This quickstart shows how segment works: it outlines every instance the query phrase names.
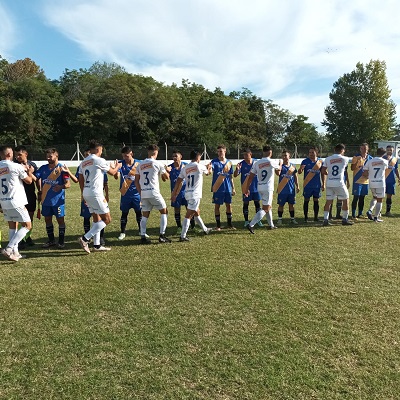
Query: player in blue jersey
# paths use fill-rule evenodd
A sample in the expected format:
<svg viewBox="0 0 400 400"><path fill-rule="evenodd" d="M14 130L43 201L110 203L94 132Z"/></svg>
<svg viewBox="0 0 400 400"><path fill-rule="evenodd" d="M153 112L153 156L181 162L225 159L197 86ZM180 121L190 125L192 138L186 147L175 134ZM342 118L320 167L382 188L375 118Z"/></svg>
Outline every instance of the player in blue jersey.
<svg viewBox="0 0 400 400"><path fill-rule="evenodd" d="M58 151L54 148L49 148L46 152L46 158L49 163L40 167L36 173L38 181L38 199L42 204L42 214L45 218L46 230L48 236L48 240L42 247L45 248L56 246L54 232L54 227L52 217L55 216L59 227L59 238L57 247L61 249L64 248L65 232L65 189L70 188L70 181L69 174L63 171L63 165L58 160Z"/></svg>
<svg viewBox="0 0 400 400"><path fill-rule="evenodd" d="M220 207L224 203L226 207L227 225L229 229L235 229L232 224L232 196L236 194L233 179L233 173L232 162L226 158L226 145L219 145L217 149L218 158L213 159L210 163L213 171L211 192L213 192L213 197L212 201L214 204L215 217L217 226L215 230L219 231L221 230Z"/></svg>
<svg viewBox="0 0 400 400"><path fill-rule="evenodd" d="M281 169L279 173L278 194L277 205L278 203L278 218L277 225L282 225L282 221L284 206L287 202L289 206L290 220L291 224L296 225L298 224L294 216L295 212L294 208L296 192L297 194L299 191L299 186L298 181L297 170L294 164L290 162L290 152L285 149L282 153L282 160Z"/></svg>
<svg viewBox="0 0 400 400"><path fill-rule="evenodd" d="M368 193L368 179L363 176L363 167L366 162L373 158L368 153L369 149L369 145L366 143L362 143L360 147L360 153L355 155L352 159L351 164L351 169L353 172L353 186L352 190L353 198L351 209L353 219L364 218L363 213L364 203L365 197ZM356 214L357 210L357 204L358 206L358 214Z"/></svg>
<svg viewBox="0 0 400 400"><path fill-rule="evenodd" d="M317 147L311 147L309 150L309 156L302 161L298 173L300 174L304 171L303 189L304 203L303 205L304 217L305 222L308 222L308 217L309 203L312 196L313 199L314 222L318 222L319 206L319 199L321 196L321 176L320 172L323 163L322 159L318 157L318 151Z"/></svg>
<svg viewBox="0 0 400 400"><path fill-rule="evenodd" d="M167 166L166 170L169 174L171 193L174 191L175 185L178 178L182 170L187 163L182 161L182 153L178 150L174 149L172 154L173 162ZM177 230L176 234L180 236L182 231L181 216L181 206L183 206L187 209L188 204L185 195L186 183L184 180L180 191L177 195L175 200L171 202L171 206L174 207L174 215L177 226ZM190 225L193 230L195 223L193 218L190 221Z"/></svg>
<svg viewBox="0 0 400 400"><path fill-rule="evenodd" d="M394 147L395 146L389 145L386 148L386 154L382 157L388 161L388 168L386 171L386 210L385 215L392 218L393 214L391 213L392 201L392 197L395 193L396 177L400 185L400 175L398 169L398 159L393 155Z"/></svg>
<svg viewBox="0 0 400 400"><path fill-rule="evenodd" d="M255 176L249 188L249 192L248 196L243 195L243 214L245 223L243 224L246 228L249 224L249 202L254 201L255 210L256 214L261 208L260 204L261 196L257 190L258 182L257 177ZM243 153L243 160L239 163L238 163L234 172L234 177L240 176L242 186L249 175L252 167L255 161L258 160L252 158L252 153L250 149L245 149ZM259 226L264 226L260 220L258 223Z"/></svg>
<svg viewBox="0 0 400 400"><path fill-rule="evenodd" d="M116 180L120 177L120 191L121 195L120 204L121 215L120 222L120 233L117 240L122 240L126 237L126 233L125 233L128 220L129 209L133 209L135 213L139 231L140 231L140 224L142 216L141 209L141 201L140 196L134 183L137 166L139 165L140 161L134 158L133 150L128 146L126 146L121 149L122 158L119 162L121 166L118 171L119 172L113 176Z"/></svg>

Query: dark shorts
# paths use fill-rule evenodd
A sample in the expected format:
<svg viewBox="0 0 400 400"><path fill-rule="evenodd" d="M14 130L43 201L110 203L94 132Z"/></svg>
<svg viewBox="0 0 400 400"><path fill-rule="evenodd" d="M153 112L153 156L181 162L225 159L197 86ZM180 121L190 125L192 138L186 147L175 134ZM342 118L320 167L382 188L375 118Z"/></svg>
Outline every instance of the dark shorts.
<svg viewBox="0 0 400 400"><path fill-rule="evenodd" d="M285 205L285 203L291 204L295 204L295 194L293 193L291 194L278 194L277 204L281 206Z"/></svg>
<svg viewBox="0 0 400 400"><path fill-rule="evenodd" d="M261 200L261 196L259 192L250 192L249 196L247 197L244 195L242 195L242 198L243 202L247 202L245 203L252 201L259 201Z"/></svg>
<svg viewBox="0 0 400 400"><path fill-rule="evenodd" d="M225 203L230 204L232 203L232 194L229 192L224 192L220 193L216 192L218 193L213 193L213 196L212 203L221 205Z"/></svg>
<svg viewBox="0 0 400 400"><path fill-rule="evenodd" d="M176 201L171 201L171 206L175 208L179 208L179 207L183 206L187 207L188 204L186 199L184 193L180 192L176 199Z"/></svg>
<svg viewBox="0 0 400 400"><path fill-rule="evenodd" d="M308 188L304 188L303 193L304 198L308 199L313 198L320 198L322 194L321 195L321 190L316 188L312 188L306 189Z"/></svg>
<svg viewBox="0 0 400 400"><path fill-rule="evenodd" d="M141 210L140 197L139 195L134 197L129 197L121 196L120 206L120 210L125 213L129 212L130 209L134 209L135 211L139 211Z"/></svg>
<svg viewBox="0 0 400 400"><path fill-rule="evenodd" d="M52 216L54 215L57 218L61 218L65 216L65 204L58 206L42 206L41 214L45 217Z"/></svg>

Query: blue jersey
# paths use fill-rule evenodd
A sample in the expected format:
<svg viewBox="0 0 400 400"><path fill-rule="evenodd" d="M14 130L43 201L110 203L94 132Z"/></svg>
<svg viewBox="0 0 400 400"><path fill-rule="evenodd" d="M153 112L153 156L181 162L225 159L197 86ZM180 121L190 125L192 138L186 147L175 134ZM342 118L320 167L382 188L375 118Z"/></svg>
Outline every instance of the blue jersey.
<svg viewBox="0 0 400 400"><path fill-rule="evenodd" d="M241 161L241 167L240 171L241 177L241 184L242 186L245 180L249 175L252 167L255 161L256 163L257 159L252 159L252 163L250 164L249 164L244 160ZM250 193L257 193L258 191L258 181L257 176L254 176L254 177L251 184L249 188Z"/></svg>
<svg viewBox="0 0 400 400"><path fill-rule="evenodd" d="M388 160L388 167L386 179L386 185L394 185L396 182L396 172L398 169L398 159L395 157L391 156L393 157L388 158L386 155L381 158Z"/></svg>
<svg viewBox="0 0 400 400"><path fill-rule="evenodd" d="M232 164L230 160L226 159L225 162L221 162L218 158L211 160L211 165L213 170L212 183L212 187L217 180L220 175L226 176L222 183L218 189L215 193L232 193L232 185L231 178L233 171ZM213 191L212 189L211 187L211 191Z"/></svg>
<svg viewBox="0 0 400 400"><path fill-rule="evenodd" d="M125 160L119 160L119 164L120 162L122 164L118 171L120 174L120 190L124 181L124 180L131 181L130 185L128 189L124 195L123 196L121 192L121 197L127 198L131 198L139 196L136 186L134 182L135 178L135 175L129 175L131 171L135 164L138 165L140 162L140 160L134 159L132 165L128 165Z"/></svg>
<svg viewBox="0 0 400 400"><path fill-rule="evenodd" d="M305 158L301 163L302 166L304 166L304 178L305 180L309 173L313 177L308 181L307 186L306 184L307 189L311 189L320 190L321 186L321 179L320 170L322 166L322 160L321 158L317 158L315 162L310 159L311 158ZM318 161L320 163L320 167L314 169L315 166Z"/></svg>
<svg viewBox="0 0 400 400"><path fill-rule="evenodd" d="M297 172L297 168L291 175L289 174L288 173L289 169L292 165L295 169L295 164L290 163L289 165L282 165L281 170L281 172L279 176L279 182L281 182L284 177L288 177L288 181L281 191L280 194L291 194L295 193L295 184L294 177Z"/></svg>
<svg viewBox="0 0 400 400"><path fill-rule="evenodd" d="M371 155L367 154L366 158L364 160L361 155L362 154L356 154L353 158L351 164L356 166L356 167L353 171L353 185L355 184L359 185L360 184L365 184L363 183L359 183L358 180L363 177L362 176L363 172L363 167L367 161L373 158Z"/></svg>
<svg viewBox="0 0 400 400"><path fill-rule="evenodd" d="M62 172L62 164L58 163L53 169L50 169L49 164L45 164L38 169L35 175L38 179L41 179L42 195L42 202L43 206L57 207L61 205L65 204L65 189L61 189L61 190L57 192L52 189L57 185L64 185L65 180L69 180L69 176L68 173Z"/></svg>
<svg viewBox="0 0 400 400"><path fill-rule="evenodd" d="M182 161L179 167L180 168L176 168L173 163L167 166L171 167L171 171L169 173L170 182L171 192L173 191L177 180L182 169L187 163ZM180 193L183 194L185 193L186 183L184 180L182 186Z"/></svg>

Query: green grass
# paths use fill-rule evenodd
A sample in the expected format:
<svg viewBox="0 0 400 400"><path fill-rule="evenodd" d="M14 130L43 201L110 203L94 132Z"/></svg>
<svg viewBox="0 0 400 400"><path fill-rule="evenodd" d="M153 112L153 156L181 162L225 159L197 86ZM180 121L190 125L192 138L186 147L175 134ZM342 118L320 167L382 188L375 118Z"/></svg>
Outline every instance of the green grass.
<svg viewBox="0 0 400 400"><path fill-rule="evenodd" d="M130 214L126 241L119 242L119 199L116 181L110 179L112 223L106 229L106 240L113 250L106 254L85 254L75 241L82 229L82 220L79 216L79 193L77 184L67 191L67 246L65 250L44 250L38 246L25 252L29 257L14 264L2 259L0 278L0 399L396 399L400 398L400 354L399 350L400 316L399 271L396 252L396 240L400 225L399 218L387 218L382 225L360 220L354 227L335 226L324 228L312 224L289 227L287 218L282 228L275 231L258 228L254 237L242 228L241 197L234 198L234 218L237 230L193 236L191 243L178 243L171 211L167 234L174 238L172 245L139 246L135 218ZM210 181L207 177L201 206L204 222L215 227L211 202ZM46 241L43 221L35 221L33 237L38 244ZM150 232L156 240L159 221L158 212L152 212L149 222ZM297 220L302 221L302 197L298 195ZM395 196L393 212L400 217L399 199ZM163 191L167 198L169 186L163 183Z"/></svg>

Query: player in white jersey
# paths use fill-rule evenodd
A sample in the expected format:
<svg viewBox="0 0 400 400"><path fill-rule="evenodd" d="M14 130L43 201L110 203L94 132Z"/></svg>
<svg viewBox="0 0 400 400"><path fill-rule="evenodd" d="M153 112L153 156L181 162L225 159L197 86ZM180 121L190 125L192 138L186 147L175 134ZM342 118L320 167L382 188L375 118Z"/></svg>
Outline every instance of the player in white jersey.
<svg viewBox="0 0 400 400"><path fill-rule="evenodd" d="M385 196L386 182L386 174L385 172L388 167L388 160L382 158L385 154L385 148L378 148L377 152L377 156L369 160L364 164L363 171L363 176L369 179L369 185L373 198L371 201L369 211L367 212L367 216L370 220L374 220L376 222L383 222L383 220L379 218L382 208L382 203ZM372 217L372 212L375 207L375 213Z"/></svg>
<svg viewBox="0 0 400 400"><path fill-rule="evenodd" d="M9 242L6 247L2 250L2 254L10 260L17 261L24 256L18 254L18 243L22 240L32 227L30 216L28 211L25 206L28 203L23 183L24 182L28 184L32 183L33 179L32 175L33 171L33 167L20 165L13 162L13 151L11 147L7 146L0 147L0 205L3 211L5 220L8 222L9 230ZM21 229L17 230L18 222L22 225Z"/></svg>
<svg viewBox="0 0 400 400"><path fill-rule="evenodd" d="M335 154L326 158L321 169L322 184L321 188L322 192L326 190L326 201L324 209L324 217L323 226L328 226L332 224L329 221L329 215L331 204L337 195L338 201L343 200L342 206L343 214L342 225L353 225L353 222L348 220L349 198L349 194L344 177L345 170L349 162L349 158L344 156L345 150L345 144L339 144L335 146Z"/></svg>
<svg viewBox="0 0 400 400"><path fill-rule="evenodd" d="M194 219L204 232L207 235L212 229L207 228L200 216L200 211L199 207L202 196L203 188L203 174L209 175L211 169L211 165L205 166L200 163L201 153L193 150L190 155L191 159L191 163L187 164L181 171L175 185L172 195L171 200L175 201L181 189L184 180L186 183L185 198L188 204L185 218L182 225L182 230L180 238L180 242L188 241L187 234L192 216Z"/></svg>
<svg viewBox="0 0 400 400"><path fill-rule="evenodd" d="M257 176L258 182L257 189L261 196L262 207L255 215L247 227L250 233L254 235L254 227L266 214L267 221L269 226L268 229L274 229L276 228L273 223L272 214L272 204L274 188L274 174L279 175L281 167L272 160L271 161L272 151L271 146L263 146L263 158L255 162L252 167L247 182L243 183L242 190L244 195L248 194L250 185L255 176Z"/></svg>
<svg viewBox="0 0 400 400"><path fill-rule="evenodd" d="M167 216L168 212L166 203L160 192L159 181L160 174L164 181L168 179L168 174L163 165L156 160L157 158L159 149L157 145L150 145L148 148L148 158L142 161L137 168L134 182L141 197L142 207L142 219L140 224L141 232L141 244L150 244L151 242L146 236L147 221L153 208L159 209L160 215L160 228L159 243L169 243L172 241L164 235L167 225Z"/></svg>
<svg viewBox="0 0 400 400"><path fill-rule="evenodd" d="M103 149L102 144L96 141L91 141L89 145L90 155L83 160L79 167L79 182L83 199L84 199L93 217L93 221L91 229L82 236L78 238L78 241L86 253L91 253L88 245L90 240L93 236L94 251L106 251L111 249L100 245L100 231L111 222L109 207L103 193L104 179L104 171L110 175L114 175L120 166L117 160L110 166L105 159L101 157Z"/></svg>

